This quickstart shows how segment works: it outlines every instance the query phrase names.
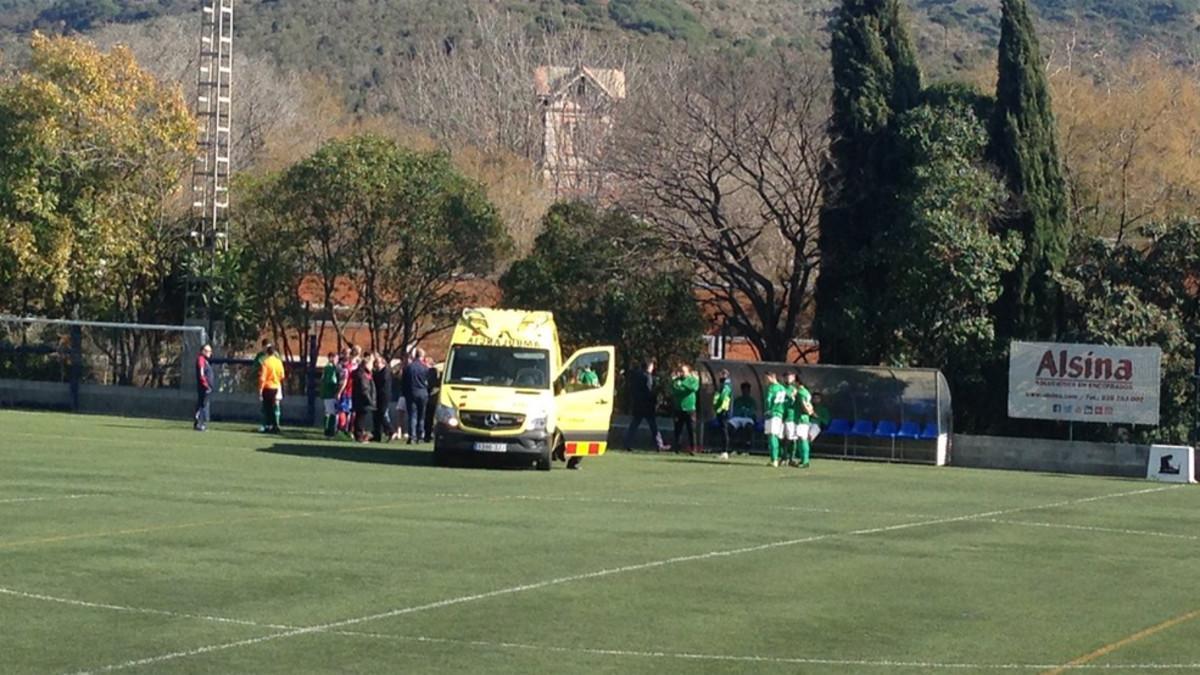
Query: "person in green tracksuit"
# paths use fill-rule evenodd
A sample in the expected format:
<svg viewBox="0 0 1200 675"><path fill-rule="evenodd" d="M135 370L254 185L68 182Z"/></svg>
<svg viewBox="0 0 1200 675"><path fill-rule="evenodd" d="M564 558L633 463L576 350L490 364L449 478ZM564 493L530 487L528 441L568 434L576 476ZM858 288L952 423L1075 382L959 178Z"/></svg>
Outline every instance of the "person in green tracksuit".
<svg viewBox="0 0 1200 675"><path fill-rule="evenodd" d="M600 387L600 381L599 376L590 364L587 364L578 376L578 380L581 386L588 388L596 388Z"/></svg>
<svg viewBox="0 0 1200 675"><path fill-rule="evenodd" d="M721 431L723 444L722 445L721 459L725 460L729 459L730 445L730 424L733 396L733 388L728 370L722 369L719 374L720 380L715 391L713 401L713 409L716 421Z"/></svg>
<svg viewBox="0 0 1200 675"><path fill-rule="evenodd" d="M320 395L323 402L325 416L324 423L324 433L327 438L331 438L335 436L337 429L337 402L339 385L338 356L337 352L330 352L327 357L327 363L323 370L320 383Z"/></svg>
<svg viewBox="0 0 1200 675"><path fill-rule="evenodd" d="M695 415L697 399L696 395L700 387L699 377L692 371L689 365L683 363L672 379L671 391L675 406L674 433L674 445L677 453L680 448L681 431L686 430L688 443L686 451L690 454L695 454Z"/></svg>
<svg viewBox="0 0 1200 675"><path fill-rule="evenodd" d="M797 432L797 439L796 444L799 458L794 453L790 465L808 469L810 460L810 431L809 426L814 420L815 413L810 392L803 383L798 381L798 387L795 402L795 409Z"/></svg>
<svg viewBox="0 0 1200 675"><path fill-rule="evenodd" d="M778 376L774 373L768 373L766 376L768 384L764 401L764 429L768 439L772 467L778 467L780 462L781 443L784 433L784 413L787 402L787 388L778 381Z"/></svg>

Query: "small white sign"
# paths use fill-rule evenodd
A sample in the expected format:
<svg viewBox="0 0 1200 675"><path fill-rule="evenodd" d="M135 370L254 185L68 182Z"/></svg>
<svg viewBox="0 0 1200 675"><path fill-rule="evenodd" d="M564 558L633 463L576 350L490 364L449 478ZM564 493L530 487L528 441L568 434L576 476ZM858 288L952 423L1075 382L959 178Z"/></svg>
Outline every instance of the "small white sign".
<svg viewBox="0 0 1200 675"><path fill-rule="evenodd" d="M1012 342L1010 354L1008 410L1009 417L1070 421L1159 425L1159 415L1161 350L1157 347L1117 347L1100 345Z"/></svg>
<svg viewBox="0 0 1200 675"><path fill-rule="evenodd" d="M1186 446L1175 446L1153 445L1150 449L1146 478L1163 482L1188 483L1195 483L1195 454L1193 448Z"/></svg>

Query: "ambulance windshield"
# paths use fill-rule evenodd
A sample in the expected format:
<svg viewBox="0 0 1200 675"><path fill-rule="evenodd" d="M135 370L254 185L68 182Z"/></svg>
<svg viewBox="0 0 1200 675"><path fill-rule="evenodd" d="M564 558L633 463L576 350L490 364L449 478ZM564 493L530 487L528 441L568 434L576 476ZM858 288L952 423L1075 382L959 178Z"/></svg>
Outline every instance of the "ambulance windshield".
<svg viewBox="0 0 1200 675"><path fill-rule="evenodd" d="M446 382L450 384L522 388L529 389L548 389L550 385L549 366L549 352L545 350L500 346L454 345L448 358Z"/></svg>

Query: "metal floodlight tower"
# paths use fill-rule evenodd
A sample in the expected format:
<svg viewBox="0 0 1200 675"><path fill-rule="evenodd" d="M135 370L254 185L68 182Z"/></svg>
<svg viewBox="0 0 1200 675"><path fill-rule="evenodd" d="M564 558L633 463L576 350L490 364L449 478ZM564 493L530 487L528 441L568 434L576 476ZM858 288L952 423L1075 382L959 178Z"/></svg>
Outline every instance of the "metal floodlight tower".
<svg viewBox="0 0 1200 675"><path fill-rule="evenodd" d="M198 150L193 166L191 190L192 200L192 224L190 231L193 266L189 273L186 314L189 320L207 322L211 332L213 317L207 300L215 271L218 254L228 247L228 231L229 183L231 172L231 122L233 55L233 0L202 0L196 107L196 117L198 124Z"/></svg>

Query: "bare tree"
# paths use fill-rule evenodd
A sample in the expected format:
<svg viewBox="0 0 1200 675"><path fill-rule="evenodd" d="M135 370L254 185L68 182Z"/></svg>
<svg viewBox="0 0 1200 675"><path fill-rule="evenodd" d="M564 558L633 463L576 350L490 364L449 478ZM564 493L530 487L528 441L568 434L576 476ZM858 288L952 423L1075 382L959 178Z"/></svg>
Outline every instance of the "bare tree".
<svg viewBox="0 0 1200 675"><path fill-rule="evenodd" d="M810 320L818 264L817 225L822 192L821 174L825 156L828 89L825 70L812 62L779 53L766 57L740 59L721 56L684 66L668 65L661 76L638 87L618 117L616 146L609 155L624 190L620 198L694 266L699 295L733 332L747 338L764 360L786 360L793 356L797 338Z"/></svg>
<svg viewBox="0 0 1200 675"><path fill-rule="evenodd" d="M1128 58L1109 58L1102 54L1074 56L1069 44L1060 60L1068 64L1051 70L1056 115L1075 221L1096 234L1123 240L1149 222L1186 218L1195 213L1200 192L1200 86L1196 82L1197 68L1174 63L1165 56L1145 51Z"/></svg>
<svg viewBox="0 0 1200 675"><path fill-rule="evenodd" d="M430 43L415 53L409 66L382 89L386 109L393 110L410 123L429 130L439 141L470 145L484 151L504 150L535 162L541 153L542 131L537 115L533 76L538 66L586 66L620 69L633 78L640 73L646 58L633 40L609 39L599 40L587 31L569 28L552 33L528 31L526 18L485 8L473 13L474 24L470 37L452 45L443 40Z"/></svg>
<svg viewBox="0 0 1200 675"><path fill-rule="evenodd" d="M298 126L305 115L306 96L304 79L295 71L285 71L262 57L238 52L235 56L232 153L236 164L241 167L255 166L264 159L269 141L285 136L283 131ZM199 44L199 26L197 17L185 15L162 17L148 22L135 24L110 24L90 36L99 46L106 49L116 44L123 44L129 47L141 65L164 81L179 83L188 101L194 102Z"/></svg>

